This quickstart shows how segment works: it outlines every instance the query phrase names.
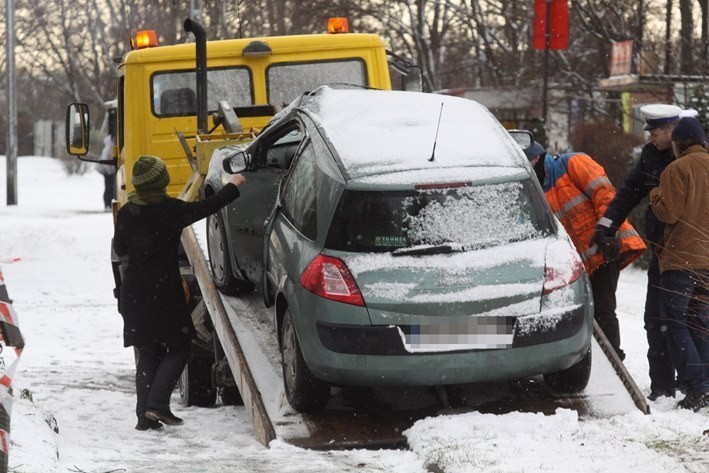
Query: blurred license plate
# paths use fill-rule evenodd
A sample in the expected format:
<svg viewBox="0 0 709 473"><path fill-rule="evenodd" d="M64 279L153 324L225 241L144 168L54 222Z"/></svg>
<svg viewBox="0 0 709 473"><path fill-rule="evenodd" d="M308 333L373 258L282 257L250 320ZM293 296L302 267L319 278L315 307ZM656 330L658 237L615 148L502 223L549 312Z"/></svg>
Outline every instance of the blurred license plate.
<svg viewBox="0 0 709 473"><path fill-rule="evenodd" d="M397 326L407 351L412 352L434 352L479 349L504 349L512 347L515 317L501 317L487 316L485 317L436 317L433 322L406 326Z"/></svg>

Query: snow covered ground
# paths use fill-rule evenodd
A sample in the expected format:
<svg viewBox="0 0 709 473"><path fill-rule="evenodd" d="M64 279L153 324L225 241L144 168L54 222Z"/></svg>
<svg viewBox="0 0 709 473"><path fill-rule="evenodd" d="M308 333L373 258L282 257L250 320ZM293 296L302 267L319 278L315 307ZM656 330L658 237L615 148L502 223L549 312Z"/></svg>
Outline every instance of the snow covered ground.
<svg viewBox="0 0 709 473"><path fill-rule="evenodd" d="M707 473L709 466L709 415L674 409L674 401L664 398L651 404L652 414L647 416L637 412L601 419L580 419L575 411L560 408L553 416L529 413L499 415L471 413L423 419L406 432L410 450L307 451L276 440L267 449L256 442L245 411L242 407L182 408L173 402L174 411L185 420L185 425L156 432L135 432L132 350L122 347L120 314L116 313L108 246L112 232L111 215L102 210L103 177L93 170L82 176L67 176L58 160L39 157L21 157L18 161L18 206L6 206L6 162L0 156L0 265L27 343L14 384L15 400L12 412L10 471L26 473L77 472L290 472L329 471L414 473L427 471L430 463L447 472L533 473L554 471L570 473L642 471L648 473ZM626 365L643 392L650 393L642 316L646 282L644 272L630 268L622 273L618 299ZM11 264L4 262L16 256L22 260ZM11 349L2 353L8 363Z"/></svg>

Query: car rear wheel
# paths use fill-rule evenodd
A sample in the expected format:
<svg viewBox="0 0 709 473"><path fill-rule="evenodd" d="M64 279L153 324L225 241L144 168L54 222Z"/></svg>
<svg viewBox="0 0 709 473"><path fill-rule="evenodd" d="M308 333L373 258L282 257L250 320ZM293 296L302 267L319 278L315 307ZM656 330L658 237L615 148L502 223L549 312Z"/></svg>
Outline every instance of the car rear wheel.
<svg viewBox="0 0 709 473"><path fill-rule="evenodd" d="M545 383L555 391L569 393L576 393L582 391L587 385L590 378L592 361L591 347L589 346L587 353L579 362L564 370L557 372L543 375Z"/></svg>
<svg viewBox="0 0 709 473"><path fill-rule="evenodd" d="M220 394L219 396L223 405L243 405L244 403L242 398L236 386L226 386L221 388Z"/></svg>
<svg viewBox="0 0 709 473"><path fill-rule="evenodd" d="M247 292L253 289L253 284L235 277L233 271L226 236L226 231L223 218L220 212L207 217L207 246L210 266L214 282L218 289L223 293L229 295L239 294Z"/></svg>
<svg viewBox="0 0 709 473"><path fill-rule="evenodd" d="M300 412L306 412L316 410L325 406L329 398L329 385L314 377L305 363L297 337L290 308L285 311L281 333L281 349L284 384L287 400L294 409Z"/></svg>

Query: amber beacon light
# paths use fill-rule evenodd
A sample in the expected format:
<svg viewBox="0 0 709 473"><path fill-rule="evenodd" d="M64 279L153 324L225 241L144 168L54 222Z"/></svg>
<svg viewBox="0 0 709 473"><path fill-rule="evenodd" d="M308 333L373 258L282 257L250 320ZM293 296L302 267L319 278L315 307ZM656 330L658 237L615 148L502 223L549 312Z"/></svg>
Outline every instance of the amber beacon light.
<svg viewBox="0 0 709 473"><path fill-rule="evenodd" d="M133 49L141 49L158 46L157 34L155 30L144 30L137 32L134 39L132 39L132 43Z"/></svg>
<svg viewBox="0 0 709 473"><path fill-rule="evenodd" d="M344 33L348 33L349 30L347 18L341 17L332 17L334 18L329 18L328 23L328 33L333 34Z"/></svg>

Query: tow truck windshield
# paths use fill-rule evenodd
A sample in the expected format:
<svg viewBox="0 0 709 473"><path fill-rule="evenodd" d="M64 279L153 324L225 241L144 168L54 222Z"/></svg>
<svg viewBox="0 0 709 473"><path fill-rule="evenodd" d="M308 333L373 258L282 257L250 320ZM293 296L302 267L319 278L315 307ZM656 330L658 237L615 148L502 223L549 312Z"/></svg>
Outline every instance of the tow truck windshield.
<svg viewBox="0 0 709 473"><path fill-rule="evenodd" d="M273 105L284 106L305 92L310 91L324 84L344 83L367 87L367 73L365 63L360 59L354 59L320 61L276 63L267 68L268 102ZM195 70L182 70L156 73L151 77L152 105L153 114L158 117L191 116L196 114ZM253 72L248 66L225 68L211 68L207 70L208 93L207 107L209 112L217 112L219 100L227 100L232 107L236 108L249 106L254 104Z"/></svg>

